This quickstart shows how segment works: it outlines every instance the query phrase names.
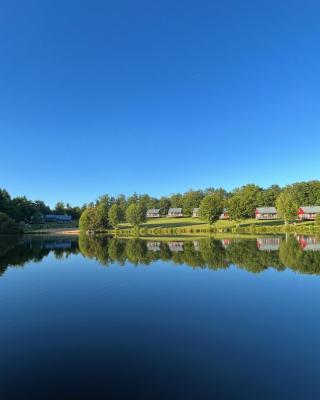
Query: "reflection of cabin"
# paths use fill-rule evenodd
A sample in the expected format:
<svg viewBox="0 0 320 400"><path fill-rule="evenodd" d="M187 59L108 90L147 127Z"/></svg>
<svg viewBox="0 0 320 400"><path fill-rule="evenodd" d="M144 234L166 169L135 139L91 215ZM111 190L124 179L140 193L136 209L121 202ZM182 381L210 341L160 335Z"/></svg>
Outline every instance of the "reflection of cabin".
<svg viewBox="0 0 320 400"><path fill-rule="evenodd" d="M221 241L222 245L226 250L227 248L231 243L231 239L223 239Z"/></svg>
<svg viewBox="0 0 320 400"><path fill-rule="evenodd" d="M297 238L301 248L306 251L320 251L320 240L315 237L303 236L298 236Z"/></svg>
<svg viewBox="0 0 320 400"><path fill-rule="evenodd" d="M305 207L300 207L298 211L298 214L299 220L315 220L317 215L320 213L320 206L307 206Z"/></svg>
<svg viewBox="0 0 320 400"><path fill-rule="evenodd" d="M52 214L47 214L49 215L45 215L45 222L67 222L72 220L72 216L68 215L64 214L66 215Z"/></svg>
<svg viewBox="0 0 320 400"><path fill-rule="evenodd" d="M198 251L200 250L200 242L198 241L193 241L193 245L195 250Z"/></svg>
<svg viewBox="0 0 320 400"><path fill-rule="evenodd" d="M159 218L160 216L160 209L148 209L146 215L147 218Z"/></svg>
<svg viewBox="0 0 320 400"><path fill-rule="evenodd" d="M150 251L160 251L160 249L161 243L159 242L149 241L151 242L147 242L147 249Z"/></svg>
<svg viewBox="0 0 320 400"><path fill-rule="evenodd" d="M182 208L170 208L168 212L168 217L183 217Z"/></svg>
<svg viewBox="0 0 320 400"><path fill-rule="evenodd" d="M170 251L175 252L179 252L183 251L183 244L184 246L183 242L170 242L169 241L168 246L170 250Z"/></svg>
<svg viewBox="0 0 320 400"><path fill-rule="evenodd" d="M226 208L224 208L223 212L220 216L219 219L221 220L225 220L229 219L229 216Z"/></svg>
<svg viewBox="0 0 320 400"><path fill-rule="evenodd" d="M257 238L257 246L260 251L275 251L279 250L281 241L281 237L264 237L260 238Z"/></svg>
<svg viewBox="0 0 320 400"><path fill-rule="evenodd" d="M54 250L55 249L70 249L71 247L71 241L69 240L64 240L62 241L46 241L43 243L43 247L46 249Z"/></svg>
<svg viewBox="0 0 320 400"><path fill-rule="evenodd" d="M193 208L192 217L199 217L199 208Z"/></svg>
<svg viewBox="0 0 320 400"><path fill-rule="evenodd" d="M255 214L255 218L259 220L273 220L278 218L277 211L275 207L258 207L260 208L256 208Z"/></svg>

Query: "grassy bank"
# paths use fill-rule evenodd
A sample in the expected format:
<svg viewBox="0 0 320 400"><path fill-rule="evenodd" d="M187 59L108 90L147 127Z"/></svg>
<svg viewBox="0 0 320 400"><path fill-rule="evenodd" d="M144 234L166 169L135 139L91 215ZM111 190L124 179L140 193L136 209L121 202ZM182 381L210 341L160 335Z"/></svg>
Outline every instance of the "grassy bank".
<svg viewBox="0 0 320 400"><path fill-rule="evenodd" d="M248 219L238 222L227 220L219 220L210 228L208 224L197 218L161 218L149 220L145 223L140 225L139 232L139 236L160 236L164 237L171 236L195 236L197 237L206 236L211 233L214 234L277 234L293 233L302 234L320 234L320 227L316 226L314 222L298 222L285 226L283 220L264 221L253 219ZM123 236L131 236L137 234L136 230L128 224L121 224L117 231L117 233L114 229L107 232L111 234L117 234Z"/></svg>

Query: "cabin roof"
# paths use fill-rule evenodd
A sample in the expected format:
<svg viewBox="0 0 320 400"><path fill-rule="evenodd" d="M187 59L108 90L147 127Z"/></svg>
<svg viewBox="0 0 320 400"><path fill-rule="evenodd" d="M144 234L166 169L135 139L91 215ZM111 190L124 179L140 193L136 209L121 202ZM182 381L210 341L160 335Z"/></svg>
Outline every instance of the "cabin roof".
<svg viewBox="0 0 320 400"><path fill-rule="evenodd" d="M262 214L276 214L277 212L276 208L274 207L258 207L256 210L257 213Z"/></svg>
<svg viewBox="0 0 320 400"><path fill-rule="evenodd" d="M193 212L198 212L199 210L199 208L193 208Z"/></svg>
<svg viewBox="0 0 320 400"><path fill-rule="evenodd" d="M320 213L320 206L304 206L299 208L305 213Z"/></svg>
<svg viewBox="0 0 320 400"><path fill-rule="evenodd" d="M170 208L168 212L171 213L181 213L182 212L182 208Z"/></svg>
<svg viewBox="0 0 320 400"><path fill-rule="evenodd" d="M149 209L148 208L147 213L159 213L160 211L160 209Z"/></svg>

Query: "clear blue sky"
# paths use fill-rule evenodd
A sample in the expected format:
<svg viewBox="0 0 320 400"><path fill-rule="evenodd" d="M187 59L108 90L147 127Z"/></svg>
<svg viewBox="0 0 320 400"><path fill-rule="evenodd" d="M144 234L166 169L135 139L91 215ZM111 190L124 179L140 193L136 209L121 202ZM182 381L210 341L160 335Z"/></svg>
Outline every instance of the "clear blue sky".
<svg viewBox="0 0 320 400"><path fill-rule="evenodd" d="M53 0L2 0L0 4L0 185L14 195L24 194L33 199L42 198L51 205L60 200L78 204L92 200L102 193L118 194L147 193L158 195L211 186L222 186L228 189L250 182L264 186L274 183L284 184L301 180L318 179L320 173L320 2L304 0L231 1L119 0L109 1Z"/></svg>

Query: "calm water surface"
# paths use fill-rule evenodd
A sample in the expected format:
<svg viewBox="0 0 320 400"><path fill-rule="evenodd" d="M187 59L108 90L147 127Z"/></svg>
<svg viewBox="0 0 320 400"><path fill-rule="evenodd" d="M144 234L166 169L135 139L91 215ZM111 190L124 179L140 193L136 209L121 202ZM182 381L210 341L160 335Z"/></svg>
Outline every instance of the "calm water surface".
<svg viewBox="0 0 320 400"><path fill-rule="evenodd" d="M164 242L135 240L125 241L105 237L81 239L48 238L0 239L0 369L0 399L294 399L315 399L320 397L319 365L320 357L320 241L316 238L262 238L250 241L209 239L183 242L179 241Z"/></svg>

